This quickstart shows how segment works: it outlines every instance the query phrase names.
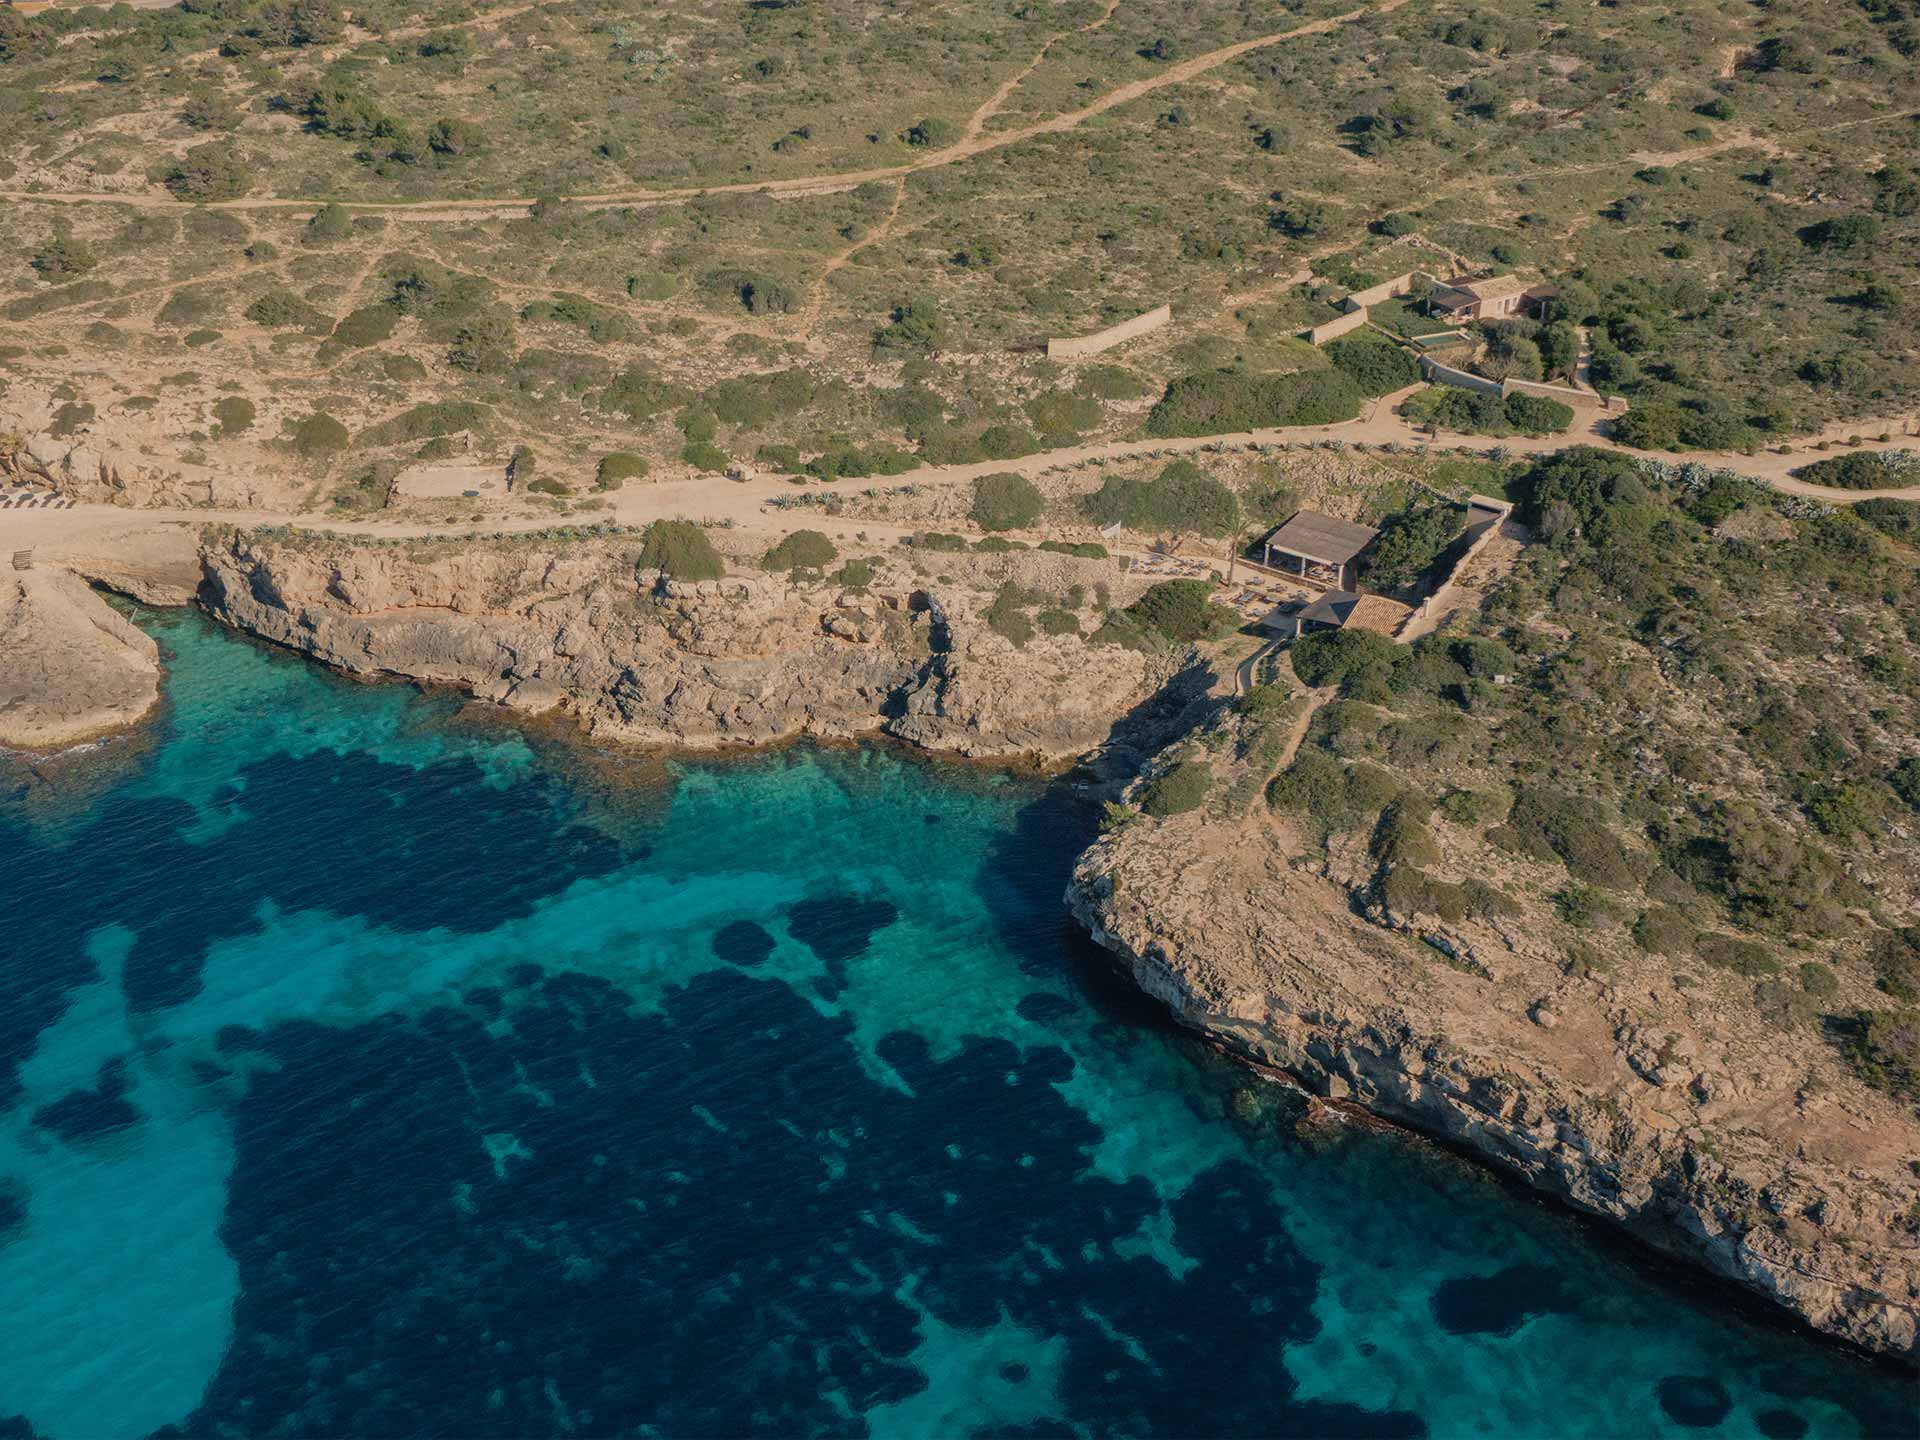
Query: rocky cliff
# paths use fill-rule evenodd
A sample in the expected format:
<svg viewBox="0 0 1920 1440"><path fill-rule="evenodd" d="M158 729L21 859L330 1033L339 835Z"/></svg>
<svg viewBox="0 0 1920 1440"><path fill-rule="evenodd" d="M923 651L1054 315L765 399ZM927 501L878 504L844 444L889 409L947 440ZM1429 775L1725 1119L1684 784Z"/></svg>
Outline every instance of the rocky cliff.
<svg viewBox="0 0 1920 1440"><path fill-rule="evenodd" d="M993 594L978 578L917 577L905 561L880 556L872 584L855 589L745 570L724 580L687 585L638 568L630 546L516 541L414 547L226 536L205 548L203 599L216 618L350 672L446 684L524 711L570 713L598 737L693 747L767 743L798 735L844 737L886 732L928 748L977 757L1067 759L1111 742L1117 720L1148 731L1159 710L1178 708L1181 686L1162 696L1177 662L1068 635L1036 635L1020 645L995 632L981 616ZM1027 561L1065 571L1095 563L1045 555Z"/></svg>
<svg viewBox="0 0 1920 1440"><path fill-rule="evenodd" d="M1316 1094L1353 1104L1443 1139L1548 1193L1778 1303L1816 1327L1875 1351L1915 1360L1920 1302L1920 1129L1910 1108L1849 1078L1820 1049L1756 1024L1709 982L1680 992L1666 978L1571 971L1528 916L1454 924L1367 908L1365 887L1335 859L1306 861L1312 843L1264 814L1237 815L1212 811L1132 824L1104 837L1080 859L1067 899L1076 917L1178 1019L1248 1059L1288 1071Z"/></svg>
<svg viewBox="0 0 1920 1440"><path fill-rule="evenodd" d="M77 576L59 568L0 572L0 745L45 751L71 745L139 720L158 699L159 665L156 642L111 608Z"/></svg>

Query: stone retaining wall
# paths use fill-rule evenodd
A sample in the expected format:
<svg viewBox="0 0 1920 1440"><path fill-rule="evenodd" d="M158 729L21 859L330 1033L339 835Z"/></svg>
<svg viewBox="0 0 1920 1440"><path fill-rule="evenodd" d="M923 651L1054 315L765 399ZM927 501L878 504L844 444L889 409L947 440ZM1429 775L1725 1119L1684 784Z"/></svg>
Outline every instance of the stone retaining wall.
<svg viewBox="0 0 1920 1440"><path fill-rule="evenodd" d="M1089 336L1070 338L1050 338L1047 342L1048 359L1079 358L1098 354L1125 341L1161 328L1171 321L1171 309L1168 303Z"/></svg>

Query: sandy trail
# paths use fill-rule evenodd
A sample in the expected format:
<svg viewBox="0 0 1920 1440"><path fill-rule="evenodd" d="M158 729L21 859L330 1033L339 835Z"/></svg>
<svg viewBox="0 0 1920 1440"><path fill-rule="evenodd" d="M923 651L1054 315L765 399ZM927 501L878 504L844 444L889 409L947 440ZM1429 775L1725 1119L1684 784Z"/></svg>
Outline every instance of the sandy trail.
<svg viewBox="0 0 1920 1440"><path fill-rule="evenodd" d="M746 531L773 532L805 527L884 543L926 527L828 515L820 506L774 506L775 499L809 493L773 476L738 482L711 476L695 476L616 492L609 508L594 515L487 515L478 521L428 523L379 519L366 520L256 509L131 509L88 503L67 510L0 510L0 547L47 547L52 559L70 547L98 545L112 536L136 534L169 524L297 525L303 529L375 537L453 537L488 532L522 533L565 525L590 525L602 520L640 526L656 519L675 518L729 525ZM1018 459L921 468L886 478L885 485L950 486L968 484L985 474L1010 471L1031 477L1047 470L1097 461L1110 463L1193 454L1218 447L1253 445L1300 446L1327 440L1378 445L1391 441L1435 451L1486 451L1486 437L1459 436L1430 439L1391 411L1385 398L1371 416L1339 424L1172 439L1111 441L1042 452ZM1920 502L1920 485L1883 490L1838 490L1795 479L1787 471L1810 462L1804 452L1790 455L1695 452L1684 458L1747 476L1780 491L1843 506L1881 497ZM1639 456L1589 429L1561 436L1512 438L1502 443L1510 454L1545 454L1582 444ZM1920 438L1900 436L1888 442L1864 441L1858 450L1920 449Z"/></svg>

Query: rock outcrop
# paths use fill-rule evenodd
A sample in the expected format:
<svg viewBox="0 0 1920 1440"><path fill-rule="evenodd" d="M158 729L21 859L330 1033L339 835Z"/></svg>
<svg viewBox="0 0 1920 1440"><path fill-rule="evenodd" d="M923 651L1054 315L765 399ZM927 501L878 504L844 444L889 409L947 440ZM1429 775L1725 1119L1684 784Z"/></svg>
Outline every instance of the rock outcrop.
<svg viewBox="0 0 1920 1440"><path fill-rule="evenodd" d="M42 431L22 437L0 448L0 476L46 487L80 501L143 508L159 506L204 506L214 501L211 479L147 460L126 449L86 434L66 437Z"/></svg>
<svg viewBox="0 0 1920 1440"><path fill-rule="evenodd" d="M873 586L858 592L761 573L686 585L637 568L629 549L575 542L562 547L523 541L400 548L317 540L288 541L239 536L208 545L203 600L218 619L347 671L451 685L516 709L569 712L595 736L690 747L769 743L797 735L844 738L879 732L966 756L1063 760L1107 743L1116 723L1162 691L1173 662L1069 636L1038 636L1018 647L979 617L992 591L930 585L882 559Z"/></svg>
<svg viewBox="0 0 1920 1440"><path fill-rule="evenodd" d="M72 745L138 721L158 700L159 662L156 642L110 607L78 577L62 569L40 568L23 571L0 571L0 745L45 751Z"/></svg>
<svg viewBox="0 0 1920 1440"><path fill-rule="evenodd" d="M1707 987L1662 993L1571 972L1519 922L1440 925L1427 918L1356 914L1352 888L1297 858L1306 849L1285 825L1197 815L1129 826L1098 841L1079 861L1067 900L1076 917L1173 1016L1249 1060L1288 1071L1311 1090L1439 1137L1550 1194L1772 1300L1824 1331L1893 1357L1920 1358L1920 1172L1920 1129L1909 1107L1855 1082L1816 1049L1750 1023L1735 1003L1717 1003Z"/></svg>

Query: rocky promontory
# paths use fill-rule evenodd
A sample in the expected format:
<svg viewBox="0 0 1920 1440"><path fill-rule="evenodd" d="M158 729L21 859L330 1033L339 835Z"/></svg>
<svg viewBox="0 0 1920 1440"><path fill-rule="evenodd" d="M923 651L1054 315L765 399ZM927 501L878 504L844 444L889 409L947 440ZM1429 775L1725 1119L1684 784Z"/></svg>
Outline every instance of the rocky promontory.
<svg viewBox="0 0 1920 1440"><path fill-rule="evenodd" d="M1132 592L1110 564L1062 556L939 556L939 575L894 554L874 557L866 583L854 585L738 564L722 579L685 583L640 566L632 545L524 541L380 546L331 538L226 535L205 546L203 600L214 617L351 673L449 685L527 713L566 712L598 738L697 748L770 743L803 734L830 739L885 733L931 749L972 757L1063 761L1112 744L1152 749L1165 738L1154 727L1193 687L1166 684L1182 663L1176 656L1086 642L1099 618L1090 597L1098 585L1118 604ZM1075 619L1073 630L1009 639L984 617L1016 564L1027 588Z"/></svg>
<svg viewBox="0 0 1920 1440"><path fill-rule="evenodd" d="M43 567L0 572L0 745L44 751L72 745L138 721L157 703L160 671L156 642L110 607L85 581L64 569Z"/></svg>
<svg viewBox="0 0 1920 1440"><path fill-rule="evenodd" d="M1911 1107L1852 1079L1813 1035L1782 1035L1711 981L1681 989L1653 967L1569 967L1553 937L1554 917L1527 906L1479 919L1400 912L1373 899L1365 841L1317 860L1310 834L1216 796L1211 806L1157 821L1139 819L1104 836L1081 857L1066 899L1077 919L1172 1016L1247 1060L1286 1071L1311 1091L1433 1135L1571 1205L1781 1305L1815 1327L1874 1351L1912 1360L1920 1356L1920 1130Z"/></svg>

